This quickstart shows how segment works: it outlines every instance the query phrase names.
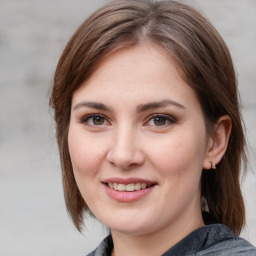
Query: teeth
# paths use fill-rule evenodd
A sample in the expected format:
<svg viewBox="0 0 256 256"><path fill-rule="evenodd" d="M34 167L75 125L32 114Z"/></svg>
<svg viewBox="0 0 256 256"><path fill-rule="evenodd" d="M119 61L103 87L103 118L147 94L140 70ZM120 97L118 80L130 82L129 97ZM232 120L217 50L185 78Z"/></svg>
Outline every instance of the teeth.
<svg viewBox="0 0 256 256"><path fill-rule="evenodd" d="M136 186L132 183L133 184L127 184L126 186L126 190L129 191L134 191L135 187Z"/></svg>
<svg viewBox="0 0 256 256"><path fill-rule="evenodd" d="M108 185L111 189L113 189L117 191L127 191L131 192L135 191L139 191L139 190L147 188L149 186L145 183L133 183L129 184L125 185L127 184L113 183L109 182Z"/></svg>
<svg viewBox="0 0 256 256"><path fill-rule="evenodd" d="M140 183L136 183L135 186L135 190L137 190L137 191L141 189L141 184Z"/></svg>
<svg viewBox="0 0 256 256"><path fill-rule="evenodd" d="M122 184L118 184L118 191L125 191L126 189L126 185Z"/></svg>
<svg viewBox="0 0 256 256"><path fill-rule="evenodd" d="M144 189L148 186L147 185L146 183L142 183L141 186L142 189Z"/></svg>

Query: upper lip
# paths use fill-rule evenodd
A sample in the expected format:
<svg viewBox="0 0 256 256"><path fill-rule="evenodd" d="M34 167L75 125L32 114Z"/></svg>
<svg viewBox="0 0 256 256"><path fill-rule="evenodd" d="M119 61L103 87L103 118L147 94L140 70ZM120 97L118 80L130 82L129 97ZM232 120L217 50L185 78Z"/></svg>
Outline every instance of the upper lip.
<svg viewBox="0 0 256 256"><path fill-rule="evenodd" d="M126 184L137 183L146 183L147 185L151 184L150 185L156 184L156 182L151 180L144 179L132 177L131 178L127 178L111 177L113 178L108 178L103 180L102 182L105 183L113 183L124 184L128 185Z"/></svg>

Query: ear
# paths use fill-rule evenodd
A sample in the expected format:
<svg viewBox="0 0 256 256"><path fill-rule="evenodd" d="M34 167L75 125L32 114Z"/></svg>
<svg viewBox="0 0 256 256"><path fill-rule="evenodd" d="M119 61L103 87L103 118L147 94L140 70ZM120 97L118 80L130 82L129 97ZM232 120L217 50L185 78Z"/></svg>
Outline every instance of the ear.
<svg viewBox="0 0 256 256"><path fill-rule="evenodd" d="M204 161L203 166L204 169L210 169L212 168L212 164L218 164L221 160L225 153L227 148L230 135L231 132L232 124L231 118L227 115L220 117L214 126L213 132L209 138Z"/></svg>

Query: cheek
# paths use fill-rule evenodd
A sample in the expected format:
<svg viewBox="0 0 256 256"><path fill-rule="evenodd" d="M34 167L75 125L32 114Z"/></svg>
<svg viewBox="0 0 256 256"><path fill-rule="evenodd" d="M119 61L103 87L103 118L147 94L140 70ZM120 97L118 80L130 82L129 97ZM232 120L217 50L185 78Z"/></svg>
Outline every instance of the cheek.
<svg viewBox="0 0 256 256"><path fill-rule="evenodd" d="M168 138L164 138L151 146L150 155L149 159L151 159L154 166L161 174L163 178L170 177L173 182L175 177L175 182L179 182L179 180L184 183L192 181L189 179L194 179L199 180L200 178L204 158L205 150L205 143L204 136L195 136L196 133L186 132L181 133L183 134L171 134Z"/></svg>
<svg viewBox="0 0 256 256"><path fill-rule="evenodd" d="M151 140L151 147L148 146L148 158L156 171L157 171L160 185L161 196L158 195L154 200L158 206L154 211L162 215L162 221L168 221L177 219L187 212L191 212L191 218L194 217L194 212L200 209L200 182L203 153L203 146L204 142L203 135L200 139L192 133L183 130L182 133L173 133L163 137L157 141L154 139Z"/></svg>
<svg viewBox="0 0 256 256"><path fill-rule="evenodd" d="M198 200L200 193L200 184L204 154L204 140L193 136L189 133L183 133L181 137L177 135L164 141L161 147L156 145L152 148L151 152L153 161L155 168L159 172L162 186L164 191L162 201L162 205L166 205L166 202L169 202L170 208L173 209L185 209L193 200Z"/></svg>
<svg viewBox="0 0 256 256"><path fill-rule="evenodd" d="M69 149L75 180L84 200L89 207L93 210L95 197L97 194L98 175L101 166L104 153L100 142L96 140L92 140L88 134L85 134L83 130L77 129L71 127L69 131L68 140Z"/></svg>
<svg viewBox="0 0 256 256"><path fill-rule="evenodd" d="M81 175L92 175L99 164L103 154L103 150L100 145L99 141L97 141L90 139L90 136L86 136L77 129L72 129L72 127L71 127L69 132L68 139L69 150L75 176L78 174Z"/></svg>

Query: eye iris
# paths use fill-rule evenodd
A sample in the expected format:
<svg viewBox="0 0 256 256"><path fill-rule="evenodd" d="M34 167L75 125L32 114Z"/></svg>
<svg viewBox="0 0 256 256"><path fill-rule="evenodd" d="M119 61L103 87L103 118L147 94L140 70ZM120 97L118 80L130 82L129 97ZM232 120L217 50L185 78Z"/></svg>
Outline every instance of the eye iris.
<svg viewBox="0 0 256 256"><path fill-rule="evenodd" d="M97 117L93 117L93 124L96 125L102 125L104 122L104 118L99 116L95 116Z"/></svg>
<svg viewBox="0 0 256 256"><path fill-rule="evenodd" d="M154 120L154 124L157 126L165 125L166 123L166 119L163 117L155 117Z"/></svg>

